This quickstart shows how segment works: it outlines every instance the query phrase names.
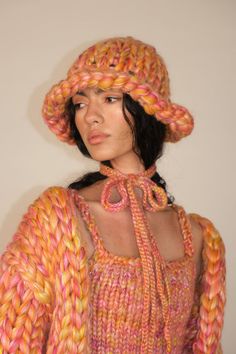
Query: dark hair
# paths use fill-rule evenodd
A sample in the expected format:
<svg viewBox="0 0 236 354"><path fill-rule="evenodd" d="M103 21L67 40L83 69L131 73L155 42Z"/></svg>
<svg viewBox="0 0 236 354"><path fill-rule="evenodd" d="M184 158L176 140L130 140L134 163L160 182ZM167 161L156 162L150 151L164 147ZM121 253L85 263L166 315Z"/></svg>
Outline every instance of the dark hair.
<svg viewBox="0 0 236 354"><path fill-rule="evenodd" d="M164 148L164 144L166 133L166 126L154 117L146 113L143 108L138 102L133 100L129 94L123 94L123 111L124 117L131 129L133 134L133 147L134 151L143 162L146 170L152 165L162 156ZM66 108L66 113L69 120L71 132L71 137L75 140L76 144L83 155L87 157L91 157L83 141L75 123L75 108L71 98L68 102ZM69 185L69 188L78 190L93 184L100 180L108 178L98 172L94 172L88 173ZM156 172L151 179L159 186L163 188L167 192L166 183L162 177ZM167 193L168 196L168 204L172 204L175 198ZM126 110L132 115L134 122L132 125L127 115ZM103 161L104 164L112 168L110 161Z"/></svg>

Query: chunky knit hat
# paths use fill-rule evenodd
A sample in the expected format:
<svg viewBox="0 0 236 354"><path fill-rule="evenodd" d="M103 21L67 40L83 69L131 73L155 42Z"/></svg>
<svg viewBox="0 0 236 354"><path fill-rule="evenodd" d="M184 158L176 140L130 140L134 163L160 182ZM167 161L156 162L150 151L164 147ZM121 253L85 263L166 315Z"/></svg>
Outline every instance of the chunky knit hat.
<svg viewBox="0 0 236 354"><path fill-rule="evenodd" d="M167 69L161 56L156 52L155 48L131 37L125 37L123 38L113 38L98 43L85 50L77 59L69 70L66 79L53 86L46 96L43 106L42 113L45 121L48 126L58 137L61 140L71 144L75 143L74 139L71 137L68 116L65 108L68 99L74 95L80 90L90 87L95 87L103 90L112 89L121 89L123 93L127 93L136 101L138 101L147 113L154 116L167 126L166 141L175 142L190 134L193 128L193 118L186 108L170 101L169 80Z"/></svg>

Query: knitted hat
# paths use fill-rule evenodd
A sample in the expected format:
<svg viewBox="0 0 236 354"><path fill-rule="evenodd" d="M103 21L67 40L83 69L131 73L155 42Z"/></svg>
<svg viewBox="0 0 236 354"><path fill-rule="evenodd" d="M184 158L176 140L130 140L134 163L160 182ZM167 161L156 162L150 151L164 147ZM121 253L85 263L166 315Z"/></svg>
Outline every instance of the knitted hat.
<svg viewBox="0 0 236 354"><path fill-rule="evenodd" d="M53 132L57 135L59 139L73 145L75 142L71 136L68 116L65 108L68 100L78 92L88 87L95 87L103 90L112 89L121 89L123 93L129 94L133 100L138 101L147 113L154 116L168 127L165 141L175 142L190 134L193 128L193 118L186 108L170 101L169 80L167 69L161 56L156 52L155 48L131 37L126 37L122 38L113 38L98 43L85 50L77 59L69 70L66 79L53 86L46 96L43 106L42 112L45 122Z"/></svg>

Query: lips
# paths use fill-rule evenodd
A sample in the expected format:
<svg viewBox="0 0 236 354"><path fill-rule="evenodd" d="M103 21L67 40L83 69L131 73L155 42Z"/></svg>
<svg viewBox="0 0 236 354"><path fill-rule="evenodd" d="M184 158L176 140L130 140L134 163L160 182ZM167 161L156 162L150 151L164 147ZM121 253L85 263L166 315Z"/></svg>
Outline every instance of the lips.
<svg viewBox="0 0 236 354"><path fill-rule="evenodd" d="M89 143L93 145L94 144L98 144L104 141L108 136L109 135L101 132L92 132L88 135L88 139Z"/></svg>

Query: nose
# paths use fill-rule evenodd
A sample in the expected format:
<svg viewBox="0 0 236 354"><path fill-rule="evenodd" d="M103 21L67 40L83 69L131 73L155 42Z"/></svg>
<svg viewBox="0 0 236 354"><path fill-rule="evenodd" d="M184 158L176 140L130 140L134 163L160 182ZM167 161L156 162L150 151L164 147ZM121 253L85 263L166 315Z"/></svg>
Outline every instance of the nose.
<svg viewBox="0 0 236 354"><path fill-rule="evenodd" d="M101 110L99 106L99 104L96 104L91 102L91 103L88 104L87 109L85 116L85 121L86 119L87 124L91 125L95 124L99 124L103 122L103 116Z"/></svg>

